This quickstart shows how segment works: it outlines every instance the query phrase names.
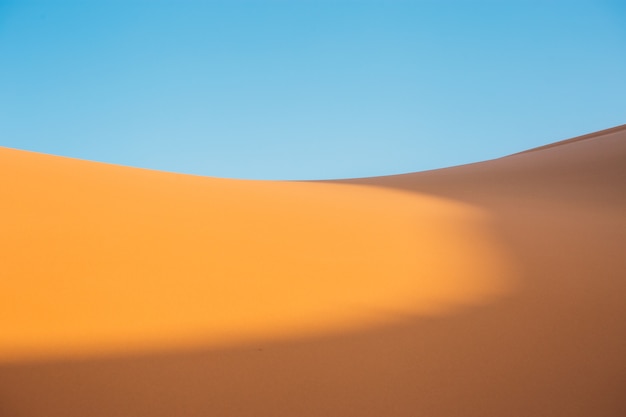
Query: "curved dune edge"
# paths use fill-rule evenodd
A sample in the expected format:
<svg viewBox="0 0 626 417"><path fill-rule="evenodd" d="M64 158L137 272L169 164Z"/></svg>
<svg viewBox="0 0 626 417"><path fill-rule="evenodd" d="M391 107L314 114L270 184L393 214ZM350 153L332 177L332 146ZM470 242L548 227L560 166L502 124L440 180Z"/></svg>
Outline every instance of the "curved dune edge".
<svg viewBox="0 0 626 417"><path fill-rule="evenodd" d="M622 133L626 131L626 124L602 130L582 135L572 138L552 143L527 150L513 154L514 155L518 155L526 153L540 151L565 145L573 144L574 143L587 140L594 139L604 136Z"/></svg>
<svg viewBox="0 0 626 417"><path fill-rule="evenodd" d="M229 180L163 173L0 148L0 164L4 181L0 245L5 277L0 283L0 361L103 355L194 347L220 347L257 340L308 336L387 323L408 315L442 315L473 305L489 303L512 290L516 267L489 228L488 215L471 205L425 195L365 186L322 183Z"/></svg>

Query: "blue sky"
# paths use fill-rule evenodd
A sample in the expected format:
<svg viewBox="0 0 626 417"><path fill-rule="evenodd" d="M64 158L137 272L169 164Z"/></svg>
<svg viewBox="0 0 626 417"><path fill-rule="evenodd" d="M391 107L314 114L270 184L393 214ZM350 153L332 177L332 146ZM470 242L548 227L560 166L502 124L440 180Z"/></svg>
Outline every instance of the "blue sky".
<svg viewBox="0 0 626 417"><path fill-rule="evenodd" d="M317 179L373 176L425 170L489 159L559 140L626 123L626 3L620 0L520 1L299 0L159 1L138 0L40 1L0 0L0 145L105 162L218 177L265 179Z"/></svg>

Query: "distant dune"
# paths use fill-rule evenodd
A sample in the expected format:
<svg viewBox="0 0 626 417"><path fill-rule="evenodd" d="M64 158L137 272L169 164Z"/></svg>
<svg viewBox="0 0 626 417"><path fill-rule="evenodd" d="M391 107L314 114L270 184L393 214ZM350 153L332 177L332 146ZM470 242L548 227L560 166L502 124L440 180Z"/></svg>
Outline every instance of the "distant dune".
<svg viewBox="0 0 626 417"><path fill-rule="evenodd" d="M626 125L485 162L404 175L332 181L244 181L166 173L0 148L0 417L142 417L179 416L366 417L371 416L480 417L489 416L626 417Z"/></svg>

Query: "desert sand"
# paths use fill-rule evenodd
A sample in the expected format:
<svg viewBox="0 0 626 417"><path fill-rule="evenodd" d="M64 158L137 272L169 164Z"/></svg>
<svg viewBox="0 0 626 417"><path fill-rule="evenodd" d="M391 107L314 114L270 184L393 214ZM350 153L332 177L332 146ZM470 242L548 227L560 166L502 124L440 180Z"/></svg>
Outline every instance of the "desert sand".
<svg viewBox="0 0 626 417"><path fill-rule="evenodd" d="M493 160L451 168L394 176L331 181L248 181L175 174L0 148L1 201L0 223L0 417L315 416L333 417L404 416L452 417L505 416L626 416L626 125Z"/></svg>

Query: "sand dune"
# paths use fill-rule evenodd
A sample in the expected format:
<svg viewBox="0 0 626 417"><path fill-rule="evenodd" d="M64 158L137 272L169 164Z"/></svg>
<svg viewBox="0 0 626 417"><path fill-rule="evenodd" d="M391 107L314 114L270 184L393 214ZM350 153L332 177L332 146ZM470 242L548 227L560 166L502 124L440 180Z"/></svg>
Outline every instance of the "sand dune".
<svg viewBox="0 0 626 417"><path fill-rule="evenodd" d="M0 416L238 416L624 416L626 411L626 125L490 161L414 174L337 181L301 182L224 180L137 169L1 148L2 200L0 223Z"/></svg>

